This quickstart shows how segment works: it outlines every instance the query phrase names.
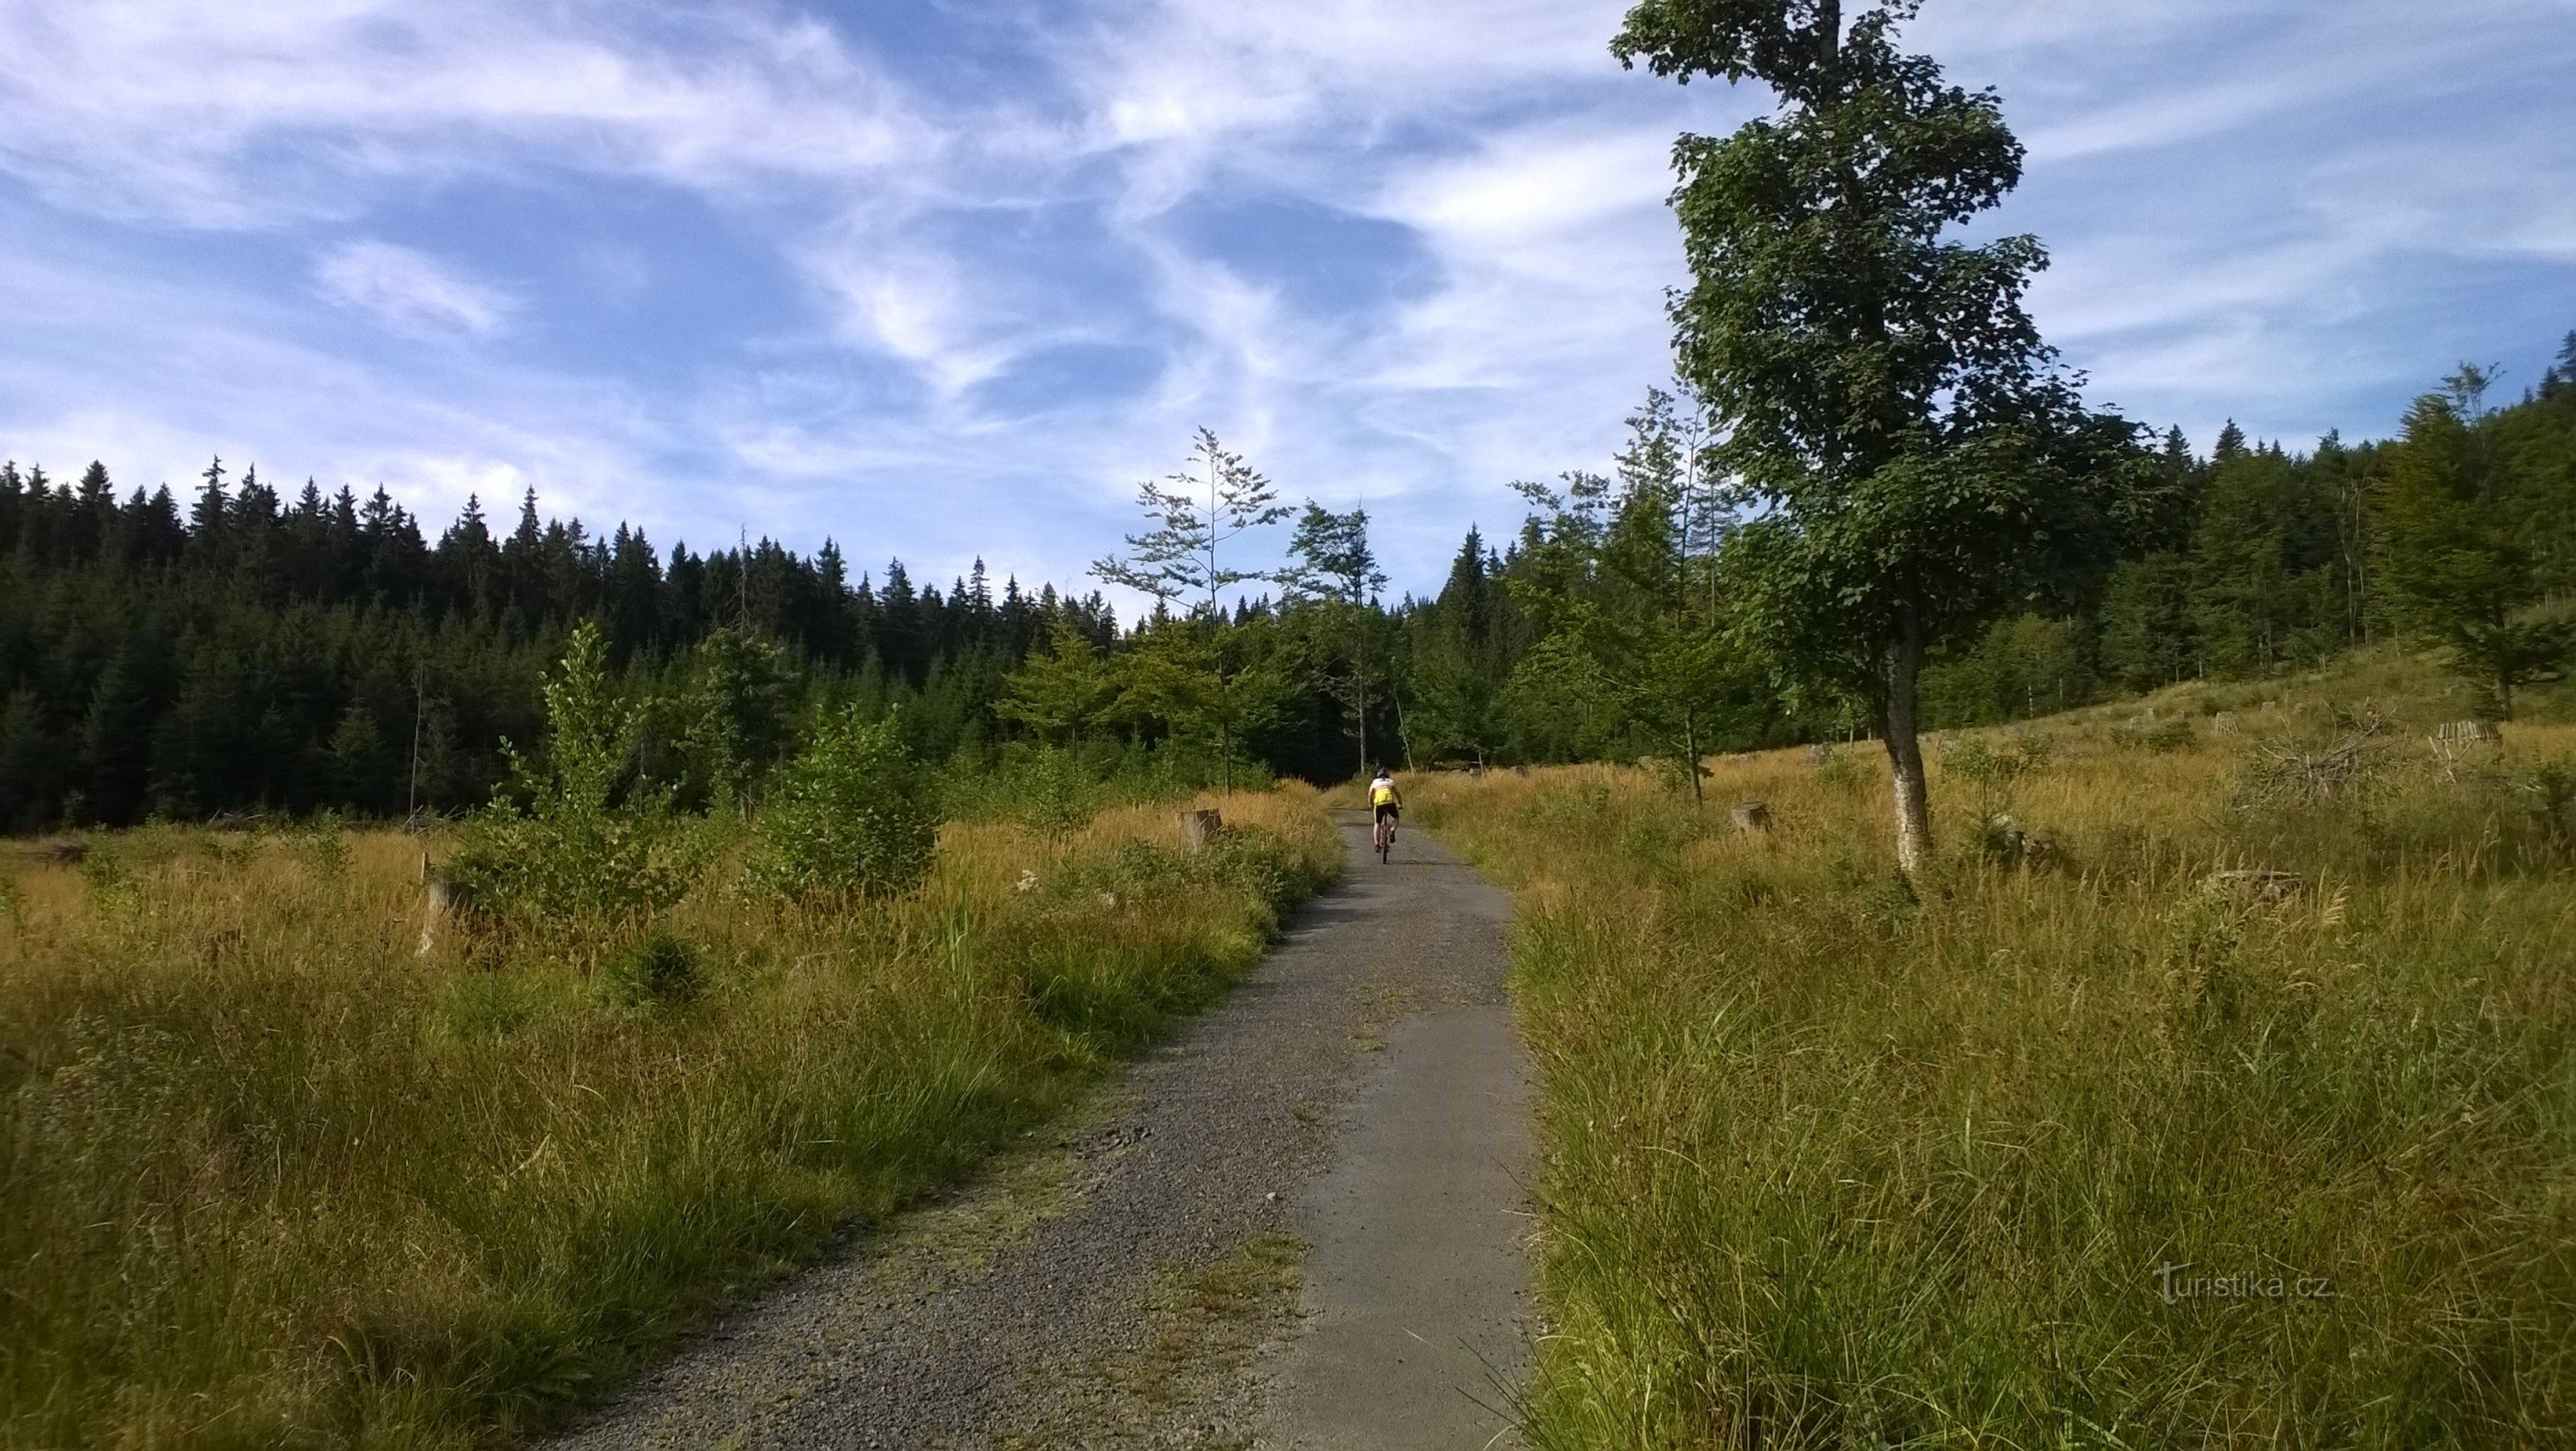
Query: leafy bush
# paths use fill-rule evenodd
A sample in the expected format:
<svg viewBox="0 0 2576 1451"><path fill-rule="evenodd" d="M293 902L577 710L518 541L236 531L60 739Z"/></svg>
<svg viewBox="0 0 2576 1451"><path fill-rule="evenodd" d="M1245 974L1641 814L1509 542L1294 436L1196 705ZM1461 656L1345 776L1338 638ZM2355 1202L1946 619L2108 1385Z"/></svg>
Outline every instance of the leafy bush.
<svg viewBox="0 0 2576 1451"><path fill-rule="evenodd" d="M602 980L611 999L623 1006L643 1006L684 1001L696 995L702 976L697 952L690 944L668 929L659 926L609 957Z"/></svg>
<svg viewBox="0 0 2576 1451"><path fill-rule="evenodd" d="M604 645L596 626L584 622L570 637L561 665L544 686L550 737L542 766L505 746L511 776L490 805L467 820L461 849L447 871L495 915L522 928L552 934L611 929L645 919L679 901L693 879L702 852L688 821L674 811L670 789L627 778L626 766L642 730L643 709L618 700L607 677Z"/></svg>
<svg viewBox="0 0 2576 1451"><path fill-rule="evenodd" d="M943 800L950 815L963 818L1014 820L1051 834L1062 834L1081 825L1100 809L1120 801L1183 793L1186 789L1167 781L1141 781L1120 749L1107 743L1057 744L1016 742L995 756L961 752L951 763L941 785Z"/></svg>
<svg viewBox="0 0 2576 1451"><path fill-rule="evenodd" d="M900 893L918 882L931 868L940 825L933 777L912 758L893 719L870 721L854 712L825 720L802 753L775 777L757 825L760 846L754 869L757 877L775 892L797 899L873 897Z"/></svg>

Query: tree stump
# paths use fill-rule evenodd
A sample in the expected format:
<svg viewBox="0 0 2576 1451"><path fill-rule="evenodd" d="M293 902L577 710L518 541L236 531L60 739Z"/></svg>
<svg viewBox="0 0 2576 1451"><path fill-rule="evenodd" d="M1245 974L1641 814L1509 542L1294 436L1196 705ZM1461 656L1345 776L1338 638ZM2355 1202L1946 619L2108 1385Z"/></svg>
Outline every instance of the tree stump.
<svg viewBox="0 0 2576 1451"><path fill-rule="evenodd" d="M1831 742L1819 742L1810 745L1807 749L1807 760L1811 766L1822 767L1829 763L1834 753L1834 748Z"/></svg>
<svg viewBox="0 0 2576 1451"><path fill-rule="evenodd" d="M1771 817L1766 803L1758 800L1749 800L1736 803L1730 809L1730 818L1740 832L1751 833L1765 832L1769 829Z"/></svg>
<svg viewBox="0 0 2576 1451"><path fill-rule="evenodd" d="M433 955L440 927L451 920L462 922L475 917L480 909L470 884L450 878L423 853L419 877L426 897L423 924L416 955L424 960Z"/></svg>
<svg viewBox="0 0 2576 1451"><path fill-rule="evenodd" d="M1219 811L1211 808L1183 810L1179 815L1182 843L1186 850L1195 851L1203 850L1221 833L1223 826Z"/></svg>

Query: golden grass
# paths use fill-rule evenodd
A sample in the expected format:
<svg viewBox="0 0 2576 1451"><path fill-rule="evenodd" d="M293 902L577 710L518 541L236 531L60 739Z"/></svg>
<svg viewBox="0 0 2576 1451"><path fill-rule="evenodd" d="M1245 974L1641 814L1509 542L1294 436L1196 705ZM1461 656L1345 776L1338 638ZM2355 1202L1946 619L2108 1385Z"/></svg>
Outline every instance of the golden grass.
<svg viewBox="0 0 2576 1451"><path fill-rule="evenodd" d="M1530 1403L1530 1432L1542 1446L2541 1446L2576 1432L2576 880L2522 785L2538 761L2576 756L2576 727L2509 725L2500 754L2444 766L2423 737L2448 704L2386 661L2226 701L2241 734L2221 737L2188 688L2155 703L2192 721L2191 745L2154 752L2114 738L2136 704L2032 724L2056 751L2007 788L1934 767L1943 862L1911 891L1892 875L1883 756L1863 745L1821 772L1799 751L1720 760L1704 814L1631 769L1584 768L1407 781L1419 815L1513 884L1519 897L1516 999L1543 1072L1543 1283L1553 1320ZM2301 803L2256 792L2260 751L2331 743L2367 697L2385 720L2372 766L2334 798ZM2277 904L2208 878L2244 866L2298 873L2302 890ZM2000 811L2047 852L2005 855L1987 820ZM1774 829L1736 832L1724 805L1765 799Z"/></svg>
<svg viewBox="0 0 2576 1451"><path fill-rule="evenodd" d="M786 911L712 881L675 914L702 961L700 988L684 1000L622 1008L585 976L448 934L421 957L420 841L388 833L295 832L248 837L158 827L98 840L86 864L11 863L0 881L0 1444L36 1446L450 1446L509 1441L632 1367L708 1306L811 1255L853 1218L887 1213L1083 1090L1098 1068L1256 960L1286 903L1328 874L1340 850L1311 793L1291 789L1216 801L1231 823L1266 828L1185 860L1169 809L1118 810L1061 839L986 823L949 827L934 878L909 899L850 915Z"/></svg>

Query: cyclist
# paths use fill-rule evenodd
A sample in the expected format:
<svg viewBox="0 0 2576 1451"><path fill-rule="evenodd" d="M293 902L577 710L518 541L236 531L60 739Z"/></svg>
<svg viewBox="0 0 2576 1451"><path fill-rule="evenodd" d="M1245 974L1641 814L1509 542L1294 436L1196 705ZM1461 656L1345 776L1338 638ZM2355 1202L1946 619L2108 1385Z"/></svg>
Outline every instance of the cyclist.
<svg viewBox="0 0 2576 1451"><path fill-rule="evenodd" d="M1400 793L1389 770L1382 767L1369 784L1367 795L1375 817L1375 844L1384 861L1391 847L1402 803Z"/></svg>

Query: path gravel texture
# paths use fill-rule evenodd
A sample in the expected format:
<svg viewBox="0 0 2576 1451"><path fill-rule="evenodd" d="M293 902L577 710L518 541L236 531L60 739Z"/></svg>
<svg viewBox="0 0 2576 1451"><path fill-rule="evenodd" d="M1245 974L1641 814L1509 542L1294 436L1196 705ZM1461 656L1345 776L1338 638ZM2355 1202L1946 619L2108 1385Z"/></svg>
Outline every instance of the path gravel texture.
<svg viewBox="0 0 2576 1451"><path fill-rule="evenodd" d="M755 1299L558 1444L564 1448L1189 1446L1473 1448L1509 1444L1508 1402L1525 1369L1531 1329L1527 1255L1528 1087L1503 994L1508 899L1441 846L1408 830L1387 865L1366 849L1367 824L1354 812L1341 822L1352 860L1344 881L1301 911L1280 949L1222 1002L1132 1068L1094 1104L957 1196L919 1211Z"/></svg>

